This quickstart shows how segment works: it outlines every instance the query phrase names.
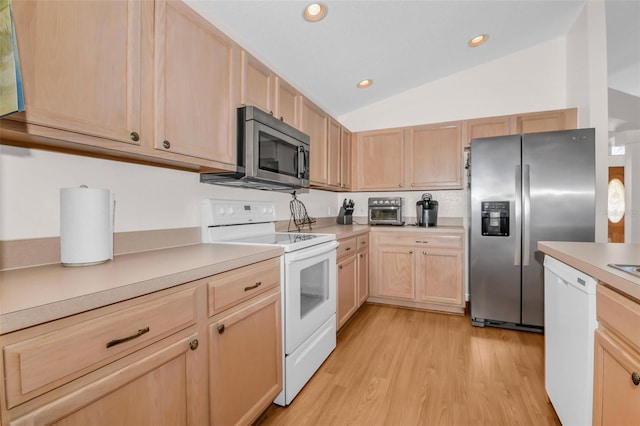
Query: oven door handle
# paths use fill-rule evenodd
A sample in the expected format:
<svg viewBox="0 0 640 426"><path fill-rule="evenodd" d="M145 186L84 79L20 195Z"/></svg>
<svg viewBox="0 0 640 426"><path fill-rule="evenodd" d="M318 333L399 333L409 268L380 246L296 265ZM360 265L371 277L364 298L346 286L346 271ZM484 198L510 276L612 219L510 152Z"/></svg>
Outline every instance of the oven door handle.
<svg viewBox="0 0 640 426"><path fill-rule="evenodd" d="M340 244L336 241L331 241L331 242L322 244L315 247L309 249L305 249L293 252L288 253L284 256L286 265L291 263L307 259L313 257L328 253L335 250Z"/></svg>

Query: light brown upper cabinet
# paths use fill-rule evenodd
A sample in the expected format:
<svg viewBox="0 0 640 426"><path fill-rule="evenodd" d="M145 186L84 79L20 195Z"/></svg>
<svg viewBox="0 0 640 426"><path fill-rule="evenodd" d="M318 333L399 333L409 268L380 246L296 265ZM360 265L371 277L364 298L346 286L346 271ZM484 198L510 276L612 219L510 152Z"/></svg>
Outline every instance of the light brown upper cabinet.
<svg viewBox="0 0 640 426"><path fill-rule="evenodd" d="M275 115L283 121L299 129L300 127L300 110L301 96L295 88L279 77L276 77L276 87L275 91L276 95L275 106Z"/></svg>
<svg viewBox="0 0 640 426"><path fill-rule="evenodd" d="M241 80L240 84L241 100L241 104L256 106L264 111L273 115L275 108L275 92L276 78L274 73L267 67L244 50L240 52L241 58Z"/></svg>
<svg viewBox="0 0 640 426"><path fill-rule="evenodd" d="M310 136L310 181L312 185L324 186L328 185L328 170L327 166L328 156L328 122L329 118L327 114L305 97L302 97L301 118L301 131Z"/></svg>
<svg viewBox="0 0 640 426"><path fill-rule="evenodd" d="M400 190L460 189L462 185L462 122L454 122L366 132L358 133L356 152L357 160L358 190L366 191L375 190Z"/></svg>
<svg viewBox="0 0 640 426"><path fill-rule="evenodd" d="M406 176L404 182L404 189L462 189L462 146L461 142L462 122L453 122L430 125L409 127L405 129L405 164Z"/></svg>
<svg viewBox="0 0 640 426"><path fill-rule="evenodd" d="M577 127L577 108L557 110L538 112L521 114L510 116L510 124L511 134L530 133L574 129Z"/></svg>
<svg viewBox="0 0 640 426"><path fill-rule="evenodd" d="M157 1L155 8L156 76L156 148L163 150L231 165L235 164L237 85L237 46L228 38L184 3L176 1Z"/></svg>
<svg viewBox="0 0 640 426"><path fill-rule="evenodd" d="M465 134L464 136L465 146L469 146L472 139L507 135L511 134L510 129L510 122L511 120L509 116L498 116L496 117L491 117L468 120L465 123Z"/></svg>
<svg viewBox="0 0 640 426"><path fill-rule="evenodd" d="M341 181L340 188L348 192L352 187L351 175L352 163L352 133L343 127L342 126L341 145L341 156L340 160L341 168Z"/></svg>
<svg viewBox="0 0 640 426"><path fill-rule="evenodd" d="M341 174L342 170L341 159L341 145L342 127L338 122L331 118L329 118L328 127L329 125L328 134L328 165L327 163L328 171L328 185L332 187L341 188Z"/></svg>
<svg viewBox="0 0 640 426"><path fill-rule="evenodd" d="M397 190L404 187L404 145L403 128L392 129L363 132L357 134L357 156L356 161L358 190L364 191L373 190Z"/></svg>
<svg viewBox="0 0 640 426"><path fill-rule="evenodd" d="M12 115L10 119L46 127L125 143L138 145L145 139L151 140L153 136L142 130L143 82L142 63L151 60L151 50L147 45L153 18L153 3L136 1L103 1L81 2L12 0L21 66L26 112ZM64 136L58 131L59 138Z"/></svg>

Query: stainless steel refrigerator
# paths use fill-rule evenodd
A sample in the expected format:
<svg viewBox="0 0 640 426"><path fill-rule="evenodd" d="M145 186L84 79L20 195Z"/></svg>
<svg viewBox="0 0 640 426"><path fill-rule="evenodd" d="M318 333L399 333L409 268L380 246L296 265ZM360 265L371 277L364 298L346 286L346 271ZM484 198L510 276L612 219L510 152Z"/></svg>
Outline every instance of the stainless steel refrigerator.
<svg viewBox="0 0 640 426"><path fill-rule="evenodd" d="M595 241L595 133L594 129L573 130L475 139L471 141L470 170L469 288L472 324L478 326L492 326L542 332L544 323L544 310L543 255L537 248L537 241Z"/></svg>

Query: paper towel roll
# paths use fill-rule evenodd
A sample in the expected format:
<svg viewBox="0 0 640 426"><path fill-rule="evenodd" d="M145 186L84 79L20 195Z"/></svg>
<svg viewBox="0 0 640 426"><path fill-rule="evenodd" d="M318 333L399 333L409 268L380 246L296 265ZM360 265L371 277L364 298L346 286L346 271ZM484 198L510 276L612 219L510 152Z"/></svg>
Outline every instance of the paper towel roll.
<svg viewBox="0 0 640 426"><path fill-rule="evenodd" d="M108 189L90 188L84 186L75 188L61 188L60 193L60 227L61 261L64 266L80 266L101 263L113 258L113 227L114 197Z"/></svg>

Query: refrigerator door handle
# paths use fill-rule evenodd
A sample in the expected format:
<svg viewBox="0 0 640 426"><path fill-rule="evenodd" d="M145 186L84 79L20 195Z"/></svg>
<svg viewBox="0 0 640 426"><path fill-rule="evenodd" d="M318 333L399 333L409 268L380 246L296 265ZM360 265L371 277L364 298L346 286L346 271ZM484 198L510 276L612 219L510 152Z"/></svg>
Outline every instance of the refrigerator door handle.
<svg viewBox="0 0 640 426"><path fill-rule="evenodd" d="M524 234L523 251L523 266L529 266L530 262L530 246L531 234L530 223L531 219L530 216L531 212L530 195L530 175L529 164L523 166L523 185L522 189L523 199L523 222L522 226Z"/></svg>
<svg viewBox="0 0 640 426"><path fill-rule="evenodd" d="M514 266L521 266L521 245L522 239L521 232L522 218L521 211L522 201L521 197L522 191L522 181L521 166L516 164L515 169L515 227L516 233L514 247Z"/></svg>

